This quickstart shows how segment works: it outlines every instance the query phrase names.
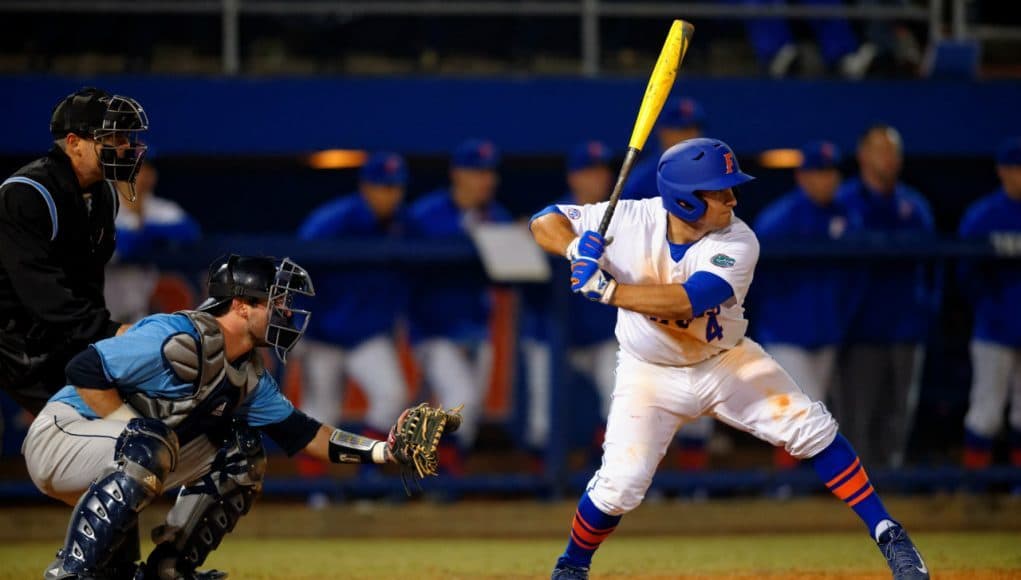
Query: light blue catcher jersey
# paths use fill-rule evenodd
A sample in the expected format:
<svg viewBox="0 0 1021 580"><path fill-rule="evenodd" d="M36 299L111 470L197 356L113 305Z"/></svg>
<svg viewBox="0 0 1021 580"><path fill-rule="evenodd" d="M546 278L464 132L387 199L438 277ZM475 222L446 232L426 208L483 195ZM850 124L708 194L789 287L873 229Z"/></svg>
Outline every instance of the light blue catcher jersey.
<svg viewBox="0 0 1021 580"><path fill-rule="evenodd" d="M180 380L164 357L163 346L174 335L185 333L198 341L198 333L188 317L181 314L155 314L142 319L122 335L102 340L88 346L98 353L107 380L114 384L123 397L141 392L155 398L181 399L194 393L195 384ZM251 390L232 412L223 412L221 417L228 418L232 416L244 418L252 427L261 427L280 422L289 417L294 409L293 405L281 392L274 378L267 372L263 372L255 388ZM79 396L74 385L68 385L56 393L49 401L70 404L84 417L92 419L100 418Z"/></svg>

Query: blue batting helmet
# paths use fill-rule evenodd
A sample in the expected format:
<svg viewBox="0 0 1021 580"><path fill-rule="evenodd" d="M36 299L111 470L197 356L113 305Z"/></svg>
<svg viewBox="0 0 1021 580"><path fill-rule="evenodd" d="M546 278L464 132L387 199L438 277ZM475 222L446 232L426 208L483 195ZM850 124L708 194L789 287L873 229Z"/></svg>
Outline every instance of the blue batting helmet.
<svg viewBox="0 0 1021 580"><path fill-rule="evenodd" d="M732 148L720 140L708 138L696 138L681 142L667 150L660 158L657 169L657 186L666 210L681 219L694 222L704 215L708 204L694 192L726 189L751 181L754 177L742 172Z"/></svg>

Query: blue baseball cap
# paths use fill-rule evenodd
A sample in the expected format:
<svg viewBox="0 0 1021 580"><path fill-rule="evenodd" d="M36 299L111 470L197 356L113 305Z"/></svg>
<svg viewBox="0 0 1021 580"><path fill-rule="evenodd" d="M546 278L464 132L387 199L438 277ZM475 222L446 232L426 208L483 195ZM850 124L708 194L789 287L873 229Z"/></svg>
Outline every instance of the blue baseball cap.
<svg viewBox="0 0 1021 580"><path fill-rule="evenodd" d="M608 166L611 162L613 156L612 152L606 144L597 140L590 140L577 145L569 152L567 163L567 168L568 172L572 172L596 166Z"/></svg>
<svg viewBox="0 0 1021 580"><path fill-rule="evenodd" d="M1011 166L1017 166L1021 165L1021 137L1014 137L1003 141L997 150L996 159L998 165Z"/></svg>
<svg viewBox="0 0 1021 580"><path fill-rule="evenodd" d="M400 154L388 152L378 152L371 155L360 171L360 181L381 185L392 185L403 186L407 184L408 178L408 172L405 160Z"/></svg>
<svg viewBox="0 0 1021 580"><path fill-rule="evenodd" d="M838 168L841 162L841 151L833 142L822 140L824 141L815 141L805 144L801 149L802 159L799 169L812 170L833 169Z"/></svg>
<svg viewBox="0 0 1021 580"><path fill-rule="evenodd" d="M452 153L451 165L456 168L495 170L500 161L500 153L494 144L488 140L482 139L468 139L457 146Z"/></svg>
<svg viewBox="0 0 1021 580"><path fill-rule="evenodd" d="M705 120L705 112L699 103L690 97L676 97L668 100L660 114L658 121L658 127L672 129L686 129L690 127L701 127Z"/></svg>

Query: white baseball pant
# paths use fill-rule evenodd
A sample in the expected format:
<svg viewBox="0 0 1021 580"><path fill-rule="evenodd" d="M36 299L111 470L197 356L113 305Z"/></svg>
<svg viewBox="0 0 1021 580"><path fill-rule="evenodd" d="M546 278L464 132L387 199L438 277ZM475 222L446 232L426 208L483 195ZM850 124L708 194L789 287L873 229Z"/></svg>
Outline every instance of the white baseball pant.
<svg viewBox="0 0 1021 580"><path fill-rule="evenodd" d="M997 435L1003 426L1004 410L1010 401L1010 410L1009 423L1013 429L1021 431L1021 348L1008 346L973 339L970 345L973 373L969 407L965 420L965 426L970 430L982 436L991 438Z"/></svg>
<svg viewBox="0 0 1021 580"><path fill-rule="evenodd" d="M688 367L669 367L646 363L625 352L620 353L601 466L588 484L589 497L604 514L617 515L632 511L643 500L657 467L679 426L706 414L773 445L782 446L795 458L810 458L825 449L837 435L838 425L824 405L806 396L786 372L754 341L746 338L735 347L703 362Z"/></svg>
<svg viewBox="0 0 1021 580"><path fill-rule="evenodd" d="M341 406L345 375L359 382L368 401L368 408L365 418L365 425L381 433L387 432L407 403L408 390L393 339L385 335L378 335L346 350L331 344L311 340L300 343L301 353L305 371L305 380L301 408L306 414L327 425L337 426L341 419Z"/></svg>

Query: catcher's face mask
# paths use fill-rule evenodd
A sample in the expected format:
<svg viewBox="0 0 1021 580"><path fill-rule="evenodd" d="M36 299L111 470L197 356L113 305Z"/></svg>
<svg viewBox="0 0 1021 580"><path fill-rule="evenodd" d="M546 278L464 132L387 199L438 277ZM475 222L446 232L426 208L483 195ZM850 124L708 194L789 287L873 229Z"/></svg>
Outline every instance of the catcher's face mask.
<svg viewBox="0 0 1021 580"><path fill-rule="evenodd" d="M295 295L314 296L315 293L309 273L288 258L284 258L278 266L274 280L269 289L268 302L269 315L265 341L271 346L281 362L286 362L286 355L295 346L306 330L311 314L310 310L294 309L293 304Z"/></svg>

